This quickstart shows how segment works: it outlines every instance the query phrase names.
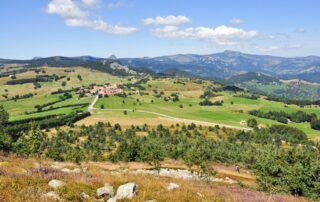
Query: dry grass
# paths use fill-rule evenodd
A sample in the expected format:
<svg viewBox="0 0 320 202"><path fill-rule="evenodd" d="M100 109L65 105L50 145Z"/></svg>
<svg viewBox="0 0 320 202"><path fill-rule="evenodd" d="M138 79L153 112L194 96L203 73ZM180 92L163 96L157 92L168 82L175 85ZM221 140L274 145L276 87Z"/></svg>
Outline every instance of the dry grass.
<svg viewBox="0 0 320 202"><path fill-rule="evenodd" d="M151 175L136 175L125 173L115 173L110 171L115 169L117 170L126 168L130 169L151 168L147 164L135 163L126 164L124 163L117 164L107 163L96 163L92 162L84 163L80 168L87 168L86 172L75 174L70 174L64 173L57 169L52 168L52 164L64 168L74 168L79 166L71 163L57 163L50 161L42 161L42 166L48 169L41 172L34 168L36 161L32 159L28 159L12 156L8 157L0 156L0 201L45 201L41 197L43 194L53 190L47 184L52 179L58 179L66 182L66 186L57 190L60 197L68 201L80 201L79 194L84 191L92 197L96 197L96 189L102 186L106 183L110 183L116 188L122 184L129 182L135 182L138 186L138 190L137 194L132 201L144 201L154 199L157 201L221 201L280 201L307 201L306 199L282 195L268 195L264 193L244 188L237 185L215 184L198 181L175 179ZM169 160L163 163L164 166L176 168L187 168L181 162ZM171 181L180 185L180 189L169 191L166 188ZM217 170L224 171L233 172L233 167L229 167L214 165ZM96 200L92 198L92 201Z"/></svg>

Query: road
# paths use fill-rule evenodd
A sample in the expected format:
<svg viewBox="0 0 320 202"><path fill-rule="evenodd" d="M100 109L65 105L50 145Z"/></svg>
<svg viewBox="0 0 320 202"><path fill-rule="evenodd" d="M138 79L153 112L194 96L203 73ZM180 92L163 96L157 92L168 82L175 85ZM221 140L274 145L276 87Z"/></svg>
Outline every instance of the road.
<svg viewBox="0 0 320 202"><path fill-rule="evenodd" d="M139 110L135 109L135 112L146 113L155 115L166 118L182 122L189 123L194 123L200 125L213 126L218 125L221 127L231 128L241 130L245 130L247 131L252 129L244 127L230 125L217 123L204 121L195 120L182 118L170 116L168 115L155 112L143 110ZM124 110L128 111L132 111L132 109L120 108L122 109L100 109L98 110L113 111L124 111ZM96 108L92 108L92 110L94 109L98 109Z"/></svg>

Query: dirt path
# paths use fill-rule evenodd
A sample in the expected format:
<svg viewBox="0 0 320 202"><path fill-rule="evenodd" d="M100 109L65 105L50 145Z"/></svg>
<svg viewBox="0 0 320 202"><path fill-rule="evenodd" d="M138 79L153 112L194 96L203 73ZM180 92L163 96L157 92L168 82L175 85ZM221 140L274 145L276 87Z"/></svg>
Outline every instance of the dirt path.
<svg viewBox="0 0 320 202"><path fill-rule="evenodd" d="M182 118L170 116L165 114L150 111L142 110L137 110L136 108L135 112L146 113L155 115L169 119L178 121L186 123L194 123L199 125L212 126L218 125L221 127L232 128L242 130L252 130L250 129L245 127L235 126L224 124L217 123L204 121L195 120ZM130 111L133 109L120 108L122 109L100 109L98 110L113 111L123 111L125 110ZM96 108L91 108L94 109L98 109Z"/></svg>
<svg viewBox="0 0 320 202"><path fill-rule="evenodd" d="M88 110L92 115L93 113L93 109L95 109L94 106L98 100L99 99L99 95L96 95L96 96L92 103L89 105Z"/></svg>

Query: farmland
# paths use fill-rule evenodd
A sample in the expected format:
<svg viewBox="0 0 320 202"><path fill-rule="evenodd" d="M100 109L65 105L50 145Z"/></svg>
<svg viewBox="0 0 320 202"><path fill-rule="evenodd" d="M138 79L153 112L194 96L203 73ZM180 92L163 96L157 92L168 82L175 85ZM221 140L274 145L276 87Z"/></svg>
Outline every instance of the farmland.
<svg viewBox="0 0 320 202"><path fill-rule="evenodd" d="M314 113L320 116L320 109L315 106L307 106L303 108L295 105L286 105L280 102L275 102L267 100L262 97L256 100L238 96L241 92L236 93L229 91L220 91L213 97L209 101L218 101L223 100L223 106L200 106L199 103L202 99L200 97L207 88L218 88L222 86L206 81L197 81L185 78L160 78L156 79L148 78L148 82L141 84L144 90L140 90L134 87L124 89L126 93L126 97L113 96L100 98L95 105L94 113L89 117L77 123L80 124L92 124L102 121L109 121L113 123L120 123L127 126L134 125L141 125L145 123L152 125L156 125L160 123L167 125L174 123L189 122L197 122L204 125L214 125L219 124L223 126L231 127L241 129L249 129L247 126L240 123L243 120L247 120L251 118L256 118L259 124L263 124L267 126L278 123L272 120L254 117L247 112L251 110L258 109L266 112L271 111L276 111L295 112L300 110L309 113ZM59 100L60 94L51 94L59 89L68 90L92 84L117 83L134 83L135 79L127 77L118 77L92 70L85 69L80 67L68 68L54 68L42 67L40 73L33 71L29 71L16 75L17 79L33 78L40 74L53 75L57 75L63 77L61 80L48 82L40 82L41 88L35 89L32 83L28 83L19 85L4 85L11 79L7 77L0 78L0 91L9 98L19 95L31 93L35 96L24 99L9 99L7 102L3 96L1 102L5 109L9 111L11 121L34 117L38 117L57 114L67 114L77 110L85 111L88 105L93 101L94 97L79 97L76 91L71 92L72 98L56 103L44 108L40 112L28 114L28 112L34 111L36 105L41 105ZM319 131L311 129L309 123L298 123L290 122L288 125L302 130L312 138L317 138ZM179 100L174 102L170 100L165 101L164 97L170 97L174 92L179 96ZM63 82L67 82L65 86L61 86ZM79 80L78 75L85 79ZM156 95L162 93L161 97ZM104 106L103 110L100 106Z"/></svg>

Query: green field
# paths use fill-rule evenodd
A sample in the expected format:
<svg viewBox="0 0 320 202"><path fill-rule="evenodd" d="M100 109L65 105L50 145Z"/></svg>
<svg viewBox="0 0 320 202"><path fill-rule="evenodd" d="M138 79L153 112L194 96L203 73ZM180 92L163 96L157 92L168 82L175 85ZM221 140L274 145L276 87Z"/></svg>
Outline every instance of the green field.
<svg viewBox="0 0 320 202"><path fill-rule="evenodd" d="M53 68L43 67L45 68L40 68L46 72L37 74L34 71L30 71L16 75L18 79L33 78L37 75L45 74L50 75L56 74L60 76L65 76L67 77L57 81L47 82L40 82L41 88L37 89L32 88L34 84L30 83L19 85L6 85L6 82L12 79L6 77L0 78L0 92L4 95L5 94L10 98L16 95L23 95L29 93L36 94L31 98L12 100L6 101L2 95L0 100L0 104L10 113L10 120L15 120L57 114L67 114L77 110L87 110L87 107L64 107L57 109L46 111L50 107L45 107L42 112L31 114L25 114L25 112L35 111L35 105L40 105L58 100L61 94L51 95L51 92L57 91L59 89L65 90L88 85L94 83L98 84L111 83L116 83L127 82L120 78L104 73L86 69L80 67L68 68ZM94 98L92 97L84 97L79 99L77 94L73 91L72 98L52 105L53 108L75 104L90 104ZM76 77L81 74L82 82ZM66 86L61 85L64 80L66 82ZM65 72L70 70L73 72ZM70 78L68 82L67 78Z"/></svg>
<svg viewBox="0 0 320 202"><path fill-rule="evenodd" d="M95 105L96 114L87 119L94 119L97 117L101 118L105 115L107 121L110 116L110 110L115 109L130 111L130 114L119 113L115 114L119 120L126 119L139 118L139 123L141 118L146 118L146 122L148 122L147 113L140 112L143 111L158 113L174 117L215 123L220 124L225 124L238 127L247 127L240 124L240 120L246 120L250 118L256 118L258 122L269 126L273 124L281 124L275 121L267 119L259 118L249 115L247 112L254 109L260 109L264 111L279 111L294 112L300 110L310 113L315 113L320 117L320 108L301 108L292 104L284 108L284 103L269 101L262 98L255 100L239 97L233 97L234 93L226 92L220 93L220 96L212 98L211 100L224 100L223 106L199 106L199 96L205 86L190 82L183 86L171 82L167 80L163 80L151 81L144 85L147 89L148 95L144 95L142 96L138 94L129 95L125 98L116 96L105 98L100 98ZM178 92L180 101L176 102L167 102L162 98L155 98L151 89L156 89L165 93L165 97L169 95L173 92ZM309 123L295 123L291 122L288 125L298 128L307 133L310 137L314 137L320 134L320 132L315 130L311 129ZM104 104L105 109L98 109ZM127 94L132 93L135 91L127 91ZM179 107L182 103L183 108Z"/></svg>

